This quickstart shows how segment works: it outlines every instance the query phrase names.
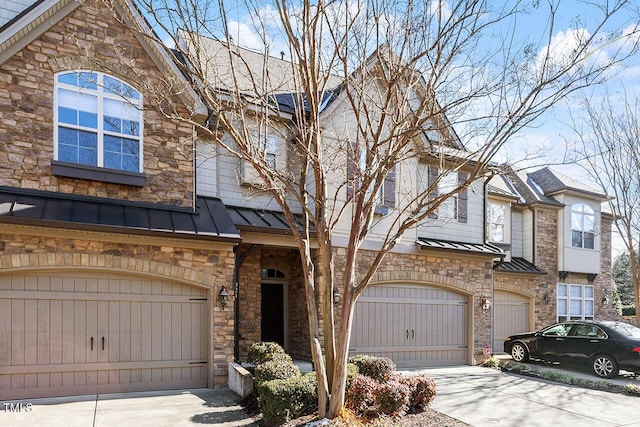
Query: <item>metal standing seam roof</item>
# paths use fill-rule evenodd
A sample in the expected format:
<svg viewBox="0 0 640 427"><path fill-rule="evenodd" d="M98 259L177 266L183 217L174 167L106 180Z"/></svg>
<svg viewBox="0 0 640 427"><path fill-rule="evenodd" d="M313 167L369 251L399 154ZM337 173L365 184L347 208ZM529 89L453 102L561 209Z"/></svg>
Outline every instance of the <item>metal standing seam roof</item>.
<svg viewBox="0 0 640 427"><path fill-rule="evenodd" d="M475 243L459 242L450 241L435 239L419 238L416 242L420 247L422 249L437 249L444 250L459 251L496 256L504 256L504 251L499 247L489 243L483 243L479 244Z"/></svg>
<svg viewBox="0 0 640 427"><path fill-rule="evenodd" d="M223 204L219 199L214 198L198 197L196 201L196 210L160 204L144 203L104 198L8 187L0 187L0 222L63 227L82 229L91 228L97 230L136 233L163 233L178 234L182 237L199 238L214 240L227 239L239 241L240 235Z"/></svg>
<svg viewBox="0 0 640 427"><path fill-rule="evenodd" d="M546 271L541 269L532 263L523 258L516 257L512 257L511 261L502 263L496 267L496 271L504 272L517 273L547 274Z"/></svg>
<svg viewBox="0 0 640 427"><path fill-rule="evenodd" d="M291 230L283 213L276 211L251 208L246 207L226 206L227 210L235 226L242 229L251 229L254 231L260 231L279 234L290 234ZM302 230L302 217L296 216L298 223L298 228Z"/></svg>

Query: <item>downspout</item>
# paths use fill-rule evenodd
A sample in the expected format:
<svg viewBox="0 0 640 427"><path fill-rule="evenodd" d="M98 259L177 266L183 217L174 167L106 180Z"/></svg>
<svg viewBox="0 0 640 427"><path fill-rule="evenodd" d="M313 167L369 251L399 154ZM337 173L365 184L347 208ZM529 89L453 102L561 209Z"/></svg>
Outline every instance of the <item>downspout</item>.
<svg viewBox="0 0 640 427"><path fill-rule="evenodd" d="M234 303L234 360L236 363L240 363L239 356L240 349L239 348L240 335L239 328L240 317L239 278L239 272L241 267L248 256L258 245L252 244L247 250L240 255L238 255L238 250L239 246L235 246L233 249L235 255L235 259L233 275Z"/></svg>

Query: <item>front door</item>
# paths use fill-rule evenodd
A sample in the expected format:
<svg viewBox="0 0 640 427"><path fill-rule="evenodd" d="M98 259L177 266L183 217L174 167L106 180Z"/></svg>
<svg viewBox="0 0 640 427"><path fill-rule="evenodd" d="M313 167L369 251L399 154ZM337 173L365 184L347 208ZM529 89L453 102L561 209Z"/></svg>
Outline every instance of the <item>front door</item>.
<svg viewBox="0 0 640 427"><path fill-rule="evenodd" d="M261 341L275 342L284 347L285 343L284 336L284 285L275 283L261 283L261 311L262 315L261 322Z"/></svg>

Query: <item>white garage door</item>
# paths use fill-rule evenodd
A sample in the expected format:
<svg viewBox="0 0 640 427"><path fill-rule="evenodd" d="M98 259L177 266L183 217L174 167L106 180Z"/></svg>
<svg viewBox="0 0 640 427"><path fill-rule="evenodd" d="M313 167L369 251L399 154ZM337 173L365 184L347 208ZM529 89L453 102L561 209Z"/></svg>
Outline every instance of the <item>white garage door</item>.
<svg viewBox="0 0 640 427"><path fill-rule="evenodd" d="M502 353L504 340L507 336L531 330L530 321L530 313L529 298L509 292L496 290L494 293L494 332L493 353Z"/></svg>
<svg viewBox="0 0 640 427"><path fill-rule="evenodd" d="M205 290L160 280L143 280L131 277L65 273L54 275L0 275L0 399L88 394L207 386L207 303Z"/></svg>
<svg viewBox="0 0 640 427"><path fill-rule="evenodd" d="M351 354L362 353L391 358L400 367L441 366L467 364L469 348L469 325L468 302L466 297L451 291L428 286L395 285L386 285L370 286L359 299L356 306L350 349Z"/></svg>

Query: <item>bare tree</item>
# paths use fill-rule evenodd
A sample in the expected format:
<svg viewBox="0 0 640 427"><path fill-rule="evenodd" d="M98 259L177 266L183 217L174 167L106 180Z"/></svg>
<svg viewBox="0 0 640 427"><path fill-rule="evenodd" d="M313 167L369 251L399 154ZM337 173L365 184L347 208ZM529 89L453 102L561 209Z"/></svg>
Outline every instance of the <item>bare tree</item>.
<svg viewBox="0 0 640 427"><path fill-rule="evenodd" d="M593 180L606 190L609 196L608 205L615 218L615 225L627 251L631 276L634 292L634 304L636 308L635 324L640 327L640 317L637 313L640 301L640 265L638 261L638 251L640 247L640 150L638 143L640 136L640 102L636 96L625 93L621 96L607 96L600 98L583 97L582 103L586 117L586 125L578 126L578 117L574 121L574 127L577 136L583 147L586 169Z"/></svg>
<svg viewBox="0 0 640 427"><path fill-rule="evenodd" d="M213 113L205 120L195 114L184 118L166 102L165 115L194 123L201 141L211 141L219 153L234 156L251 166L262 190L270 193L290 224L302 259L312 354L317 373L320 416L337 417L344 405L347 355L355 304L386 256L400 242L404 233L426 221L447 199L466 190L470 184L488 173L490 162L509 139L574 90L601 82L610 68L638 50L631 37L640 31L629 22L638 22L633 0L585 1L591 22L599 21L587 31L575 19L558 40L561 1L535 2L529 11L529 1L493 2L482 0L431 1L393 0L232 2L201 0L134 0L156 31L172 36L178 64ZM415 166L419 160L439 166L438 171L464 169L468 176L443 192L435 192L444 173L429 178L423 187L399 189L385 216L375 214L385 185L394 180L416 182ZM363 244L374 231L383 230L375 255L364 270L358 263ZM185 89L168 76L166 82L145 82L148 91L161 99ZM336 271L334 233L337 229L349 230L344 252L346 268ZM519 22L538 12L548 19L537 34L519 35ZM288 142L290 164L284 168L270 146L269 135L276 134ZM246 33L246 27L261 45L262 55L233 46ZM287 61L270 56L277 44L283 47ZM343 296L338 310L334 305L334 289ZM613 18L619 15L630 19L614 25ZM140 25L141 34L154 38ZM624 48L615 46L625 40Z"/></svg>

